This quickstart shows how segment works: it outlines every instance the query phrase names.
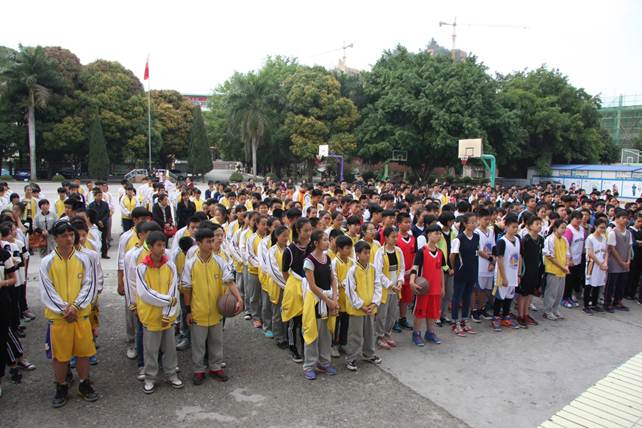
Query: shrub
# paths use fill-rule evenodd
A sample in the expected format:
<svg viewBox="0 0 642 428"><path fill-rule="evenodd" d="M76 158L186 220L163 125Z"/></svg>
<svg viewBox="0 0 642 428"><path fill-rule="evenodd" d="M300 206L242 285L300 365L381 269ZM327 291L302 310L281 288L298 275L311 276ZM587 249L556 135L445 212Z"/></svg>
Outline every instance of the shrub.
<svg viewBox="0 0 642 428"><path fill-rule="evenodd" d="M61 182L65 181L65 177L58 173L54 175L51 180L55 182Z"/></svg>
<svg viewBox="0 0 642 428"><path fill-rule="evenodd" d="M2 175L1 177L0 175L0 180L5 181L12 181L15 179L12 176L8 175Z"/></svg>
<svg viewBox="0 0 642 428"><path fill-rule="evenodd" d="M243 180L243 176L240 172L236 171L230 175L229 181L232 182L242 182Z"/></svg>

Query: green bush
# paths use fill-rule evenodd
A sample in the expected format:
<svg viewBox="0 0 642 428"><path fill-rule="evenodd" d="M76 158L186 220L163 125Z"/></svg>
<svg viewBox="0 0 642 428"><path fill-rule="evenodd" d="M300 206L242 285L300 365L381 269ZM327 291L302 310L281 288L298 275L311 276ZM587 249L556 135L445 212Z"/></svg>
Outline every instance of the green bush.
<svg viewBox="0 0 642 428"><path fill-rule="evenodd" d="M65 181L65 179L63 175L56 173L51 179L52 181L57 182L61 182Z"/></svg>
<svg viewBox="0 0 642 428"><path fill-rule="evenodd" d="M0 180L5 181L12 181L15 179L12 176L8 175L2 175L1 177L0 175Z"/></svg>
<svg viewBox="0 0 642 428"><path fill-rule="evenodd" d="M230 182L242 182L243 180L243 176L240 172L236 171L232 173L229 179Z"/></svg>
<svg viewBox="0 0 642 428"><path fill-rule="evenodd" d="M268 173L266 176L266 178L268 178L273 181L279 181L279 177L276 174L272 173Z"/></svg>

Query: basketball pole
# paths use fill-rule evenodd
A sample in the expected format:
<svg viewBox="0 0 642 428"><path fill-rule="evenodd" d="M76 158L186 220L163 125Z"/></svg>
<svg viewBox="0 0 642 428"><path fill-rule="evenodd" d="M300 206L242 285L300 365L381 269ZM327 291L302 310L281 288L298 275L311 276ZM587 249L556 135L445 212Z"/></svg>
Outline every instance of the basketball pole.
<svg viewBox="0 0 642 428"><path fill-rule="evenodd" d="M488 154L482 154L480 158L485 168L489 171L490 179L490 184L493 189L495 188L496 170L496 159L494 155Z"/></svg>

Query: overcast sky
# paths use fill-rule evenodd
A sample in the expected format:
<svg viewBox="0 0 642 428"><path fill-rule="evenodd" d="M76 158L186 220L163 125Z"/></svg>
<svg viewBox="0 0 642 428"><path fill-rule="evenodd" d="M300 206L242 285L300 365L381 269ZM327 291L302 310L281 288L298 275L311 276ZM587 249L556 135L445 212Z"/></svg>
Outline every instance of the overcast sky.
<svg viewBox="0 0 642 428"><path fill-rule="evenodd" d="M402 44L412 51L422 49L432 37L445 47L451 48L452 27L440 27L438 22L458 20L456 47L475 54L494 72L505 73L546 64L558 68L570 77L572 83L604 97L620 94L642 94L642 1L630 0L586 1L558 0L519 1L480 0L404 1L355 0L293 1L278 0L248 1L71 1L31 0L3 2L0 44L15 48L21 43L27 45L61 46L74 52L84 65L99 58L118 61L142 79L146 57L150 55L151 88L176 89L184 93L208 94L235 71L258 69L268 55L298 56L300 63L333 67L341 56L341 45L353 43L355 47L347 51L347 62L350 67L366 69L377 61L383 51Z"/></svg>

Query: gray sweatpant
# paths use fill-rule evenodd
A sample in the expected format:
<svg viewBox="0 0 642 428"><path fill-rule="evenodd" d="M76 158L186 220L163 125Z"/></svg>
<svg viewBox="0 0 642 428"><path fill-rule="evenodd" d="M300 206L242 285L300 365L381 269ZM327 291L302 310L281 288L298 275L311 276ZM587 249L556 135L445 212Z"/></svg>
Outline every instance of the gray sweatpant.
<svg viewBox="0 0 642 428"><path fill-rule="evenodd" d="M159 354L162 353L162 362L164 374L168 377L176 373L177 361L177 354L174 335L174 328L170 328L160 331L150 331L145 327L143 331L144 365L145 380L156 382L159 370Z"/></svg>
<svg viewBox="0 0 642 428"><path fill-rule="evenodd" d="M395 293L389 292L387 302L379 305L377 313L375 317L375 335L377 339L390 334L395 321L398 319L399 307L397 295Z"/></svg>
<svg viewBox="0 0 642 428"><path fill-rule="evenodd" d="M374 315L356 316L351 315L349 320L348 333L348 339L346 347L346 361L356 361L359 357L370 358L375 355L375 342L374 319Z"/></svg>
<svg viewBox="0 0 642 428"><path fill-rule="evenodd" d="M454 284L454 277L447 274L445 274L445 291L444 295L441 300L441 318L448 319L450 314L449 305L452 300Z"/></svg>
<svg viewBox="0 0 642 428"><path fill-rule="evenodd" d="M136 313L128 308L126 301L125 304L125 310L126 328L127 342L132 345L135 343L136 334L137 318Z"/></svg>
<svg viewBox="0 0 642 428"><path fill-rule="evenodd" d="M246 300L249 304L248 308L251 315L254 320L261 320L261 291L262 293L260 282L257 275L248 273L246 287Z"/></svg>
<svg viewBox="0 0 642 428"><path fill-rule="evenodd" d="M304 343L304 359L303 368L304 370L313 369L318 365L324 367L330 366L331 362L331 345L332 341L330 332L327 326L327 319L317 319L318 339L309 345Z"/></svg>
<svg viewBox="0 0 642 428"><path fill-rule="evenodd" d="M285 330L285 325L282 321L281 317L282 305L283 294L283 290L281 290L279 299L276 305L273 305L272 318L272 329L274 336L275 342L279 343L287 341L287 334Z"/></svg>
<svg viewBox="0 0 642 428"><path fill-rule="evenodd" d="M242 289L244 301L244 305L246 313L250 313L250 294L248 291L248 278L249 274L247 268L244 264L242 276L243 280L243 285Z"/></svg>
<svg viewBox="0 0 642 428"><path fill-rule="evenodd" d="M546 288L544 294L544 312L547 314L558 314L560 309L560 303L563 297L565 286L565 278L556 276L551 274L546 274Z"/></svg>
<svg viewBox="0 0 642 428"><path fill-rule="evenodd" d="M274 306L270 300L268 293L261 289L261 317L263 321L263 331L273 331L273 306Z"/></svg>
<svg viewBox="0 0 642 428"><path fill-rule="evenodd" d="M222 369L223 356L222 323L209 327L199 326L192 322L191 329L192 359L195 373L204 373L208 369L214 371ZM206 367L204 360L207 351L208 362Z"/></svg>

